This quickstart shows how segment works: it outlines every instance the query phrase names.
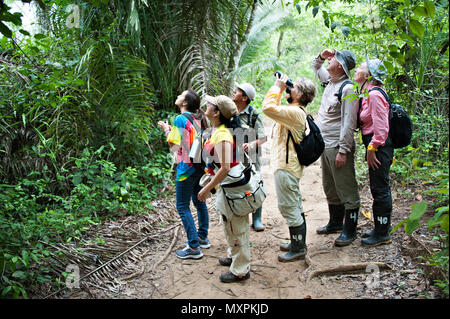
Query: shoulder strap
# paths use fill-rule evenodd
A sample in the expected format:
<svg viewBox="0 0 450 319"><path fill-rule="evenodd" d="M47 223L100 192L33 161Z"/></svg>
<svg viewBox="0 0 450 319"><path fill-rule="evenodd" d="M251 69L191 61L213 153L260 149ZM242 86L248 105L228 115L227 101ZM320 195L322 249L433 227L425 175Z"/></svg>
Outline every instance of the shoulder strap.
<svg viewBox="0 0 450 319"><path fill-rule="evenodd" d="M294 139L290 130L288 130L288 137L286 143L286 164L288 163L289 151L289 140L292 139L293 144L294 142L294 147L296 143L295 143ZM311 119L313 122L313 119L311 115L307 113L306 112L306 111L300 108L301 110L305 112L306 116L305 127L305 132L306 130L306 125L309 125L308 119ZM311 127L310 130L311 132Z"/></svg>
<svg viewBox="0 0 450 319"><path fill-rule="evenodd" d="M340 104L342 101L342 96L344 87L348 84L352 84L354 83L350 80L348 79L344 81L341 85L339 89L338 93L335 94L335 97L336 95Z"/></svg>
<svg viewBox="0 0 450 319"><path fill-rule="evenodd" d="M256 127L255 126L256 121L259 115L259 114L250 104L249 107L249 112L248 116L247 125L252 128Z"/></svg>
<svg viewBox="0 0 450 319"><path fill-rule="evenodd" d="M382 94L389 104L390 106L391 104L390 100L387 94L384 90L379 87L373 87L373 88L368 91L370 92L374 90L381 92Z"/></svg>
<svg viewBox="0 0 450 319"><path fill-rule="evenodd" d="M250 128L251 122L251 118L253 114L254 109L250 104L249 106L249 111L247 120L247 124Z"/></svg>
<svg viewBox="0 0 450 319"><path fill-rule="evenodd" d="M204 130L200 127L198 125L195 121L193 115L189 113L185 113L181 114L184 115L193 125L196 130L197 134L200 133L200 146L203 153L203 136ZM203 159L202 160L203 162Z"/></svg>
<svg viewBox="0 0 450 319"><path fill-rule="evenodd" d="M292 134L289 129L288 132L288 137L286 143L286 164L288 163L289 153L289 140L292 139L293 141L294 142Z"/></svg>
<svg viewBox="0 0 450 319"><path fill-rule="evenodd" d="M195 121L193 116L191 115L193 114L187 113L183 113L182 115L186 117L191 123L195 128L197 132L197 133L203 130L201 130L201 129Z"/></svg>

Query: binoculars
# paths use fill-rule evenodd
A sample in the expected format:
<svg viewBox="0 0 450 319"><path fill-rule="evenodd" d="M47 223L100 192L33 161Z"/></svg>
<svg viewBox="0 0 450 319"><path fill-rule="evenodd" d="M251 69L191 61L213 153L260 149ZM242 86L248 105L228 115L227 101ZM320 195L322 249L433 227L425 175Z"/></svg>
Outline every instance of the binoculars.
<svg viewBox="0 0 450 319"><path fill-rule="evenodd" d="M288 79L286 82L286 84L287 86L292 88L293 87L293 83L291 79ZM274 76L277 76L277 74L280 79L282 75L283 74L279 71L275 71Z"/></svg>

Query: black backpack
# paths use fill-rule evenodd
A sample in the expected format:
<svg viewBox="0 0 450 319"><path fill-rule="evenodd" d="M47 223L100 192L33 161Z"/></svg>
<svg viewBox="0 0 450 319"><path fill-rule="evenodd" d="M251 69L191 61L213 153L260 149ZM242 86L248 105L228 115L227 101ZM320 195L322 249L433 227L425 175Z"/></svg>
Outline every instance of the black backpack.
<svg viewBox="0 0 450 319"><path fill-rule="evenodd" d="M386 92L382 89L378 87L375 87L368 91L370 92L376 90L382 93L382 94L389 104L390 108L389 121L389 136L391 139L394 148L401 148L406 146L410 144L412 136L412 122L408 114L404 108L400 105L391 103L391 102ZM359 106L361 109L362 102L361 98L359 102Z"/></svg>
<svg viewBox="0 0 450 319"><path fill-rule="evenodd" d="M302 141L299 144L294 141L292 134L289 130L286 145L286 163L288 163L289 151L288 143L291 138L300 164L304 166L307 166L315 162L321 155L323 151L325 146L319 127L315 124L313 119L311 115L307 115L307 119L310 130L310 133L304 137Z"/></svg>

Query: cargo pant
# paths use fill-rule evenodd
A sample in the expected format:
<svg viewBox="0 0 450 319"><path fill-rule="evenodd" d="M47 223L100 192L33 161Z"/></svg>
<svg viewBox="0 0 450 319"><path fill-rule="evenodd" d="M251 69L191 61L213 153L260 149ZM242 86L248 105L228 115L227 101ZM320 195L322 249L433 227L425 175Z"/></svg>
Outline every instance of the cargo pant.
<svg viewBox="0 0 450 319"><path fill-rule="evenodd" d="M279 169L275 173L275 185L279 210L281 214L286 221L289 227L294 227L302 225L305 222L304 217L304 212L302 204L302 198L299 184L300 180L288 171Z"/></svg>
<svg viewBox="0 0 450 319"><path fill-rule="evenodd" d="M223 191L219 186L216 199L216 206L222 216L223 224L223 228L228 247L227 253L228 257L232 258L232 263L230 266L230 271L235 275L241 277L246 275L250 270L251 255L250 246L250 231L249 216L238 216L233 214L226 210L223 199Z"/></svg>
<svg viewBox="0 0 450 319"><path fill-rule="evenodd" d="M339 147L333 148L325 148L325 149L321 157L322 175L323 188L329 205L344 205L346 210L356 209L360 207L360 198L357 181L356 181L354 161L354 152L347 153L347 160L345 166L336 169L335 162Z"/></svg>

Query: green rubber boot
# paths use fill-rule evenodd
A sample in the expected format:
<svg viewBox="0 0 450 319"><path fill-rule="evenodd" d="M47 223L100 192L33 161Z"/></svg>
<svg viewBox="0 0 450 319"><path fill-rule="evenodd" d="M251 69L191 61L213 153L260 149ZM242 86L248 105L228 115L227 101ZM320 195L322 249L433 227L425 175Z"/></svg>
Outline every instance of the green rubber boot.
<svg viewBox="0 0 450 319"><path fill-rule="evenodd" d="M261 220L262 211L262 207L259 207L252 215L252 226L255 231L260 232L265 230L265 228Z"/></svg>

